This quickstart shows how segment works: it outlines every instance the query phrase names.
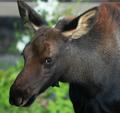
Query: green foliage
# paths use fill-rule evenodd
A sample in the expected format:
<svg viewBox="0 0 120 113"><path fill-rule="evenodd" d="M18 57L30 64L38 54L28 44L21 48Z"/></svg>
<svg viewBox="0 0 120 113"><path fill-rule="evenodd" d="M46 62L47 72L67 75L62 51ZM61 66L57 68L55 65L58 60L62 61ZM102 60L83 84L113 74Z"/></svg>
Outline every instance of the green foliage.
<svg viewBox="0 0 120 113"><path fill-rule="evenodd" d="M60 86L62 87L58 88L54 87L55 88L50 88L41 95L43 96L39 96L32 106L25 108L20 108L13 106L12 107L9 103L9 91L10 87L15 79L17 75L23 66L23 60L20 60L16 65L15 67L12 67L7 70L0 70L0 112L3 113L73 113L72 105L70 101L69 102L68 93L68 86L69 85L60 83Z"/></svg>

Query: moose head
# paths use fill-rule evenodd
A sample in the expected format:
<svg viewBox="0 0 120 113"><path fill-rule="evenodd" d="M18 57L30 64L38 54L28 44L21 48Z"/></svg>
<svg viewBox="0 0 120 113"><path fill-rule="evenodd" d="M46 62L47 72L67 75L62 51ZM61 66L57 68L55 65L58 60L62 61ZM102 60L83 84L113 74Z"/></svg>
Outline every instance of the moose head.
<svg viewBox="0 0 120 113"><path fill-rule="evenodd" d="M33 39L30 43L27 44L22 53L25 62L22 70L17 77L10 89L10 102L12 105L21 106L27 106L32 104L36 97L44 91L49 87L58 85L59 80L60 81L67 82L73 82L78 80L78 78L70 75L79 70L76 66L76 62L79 62L79 58L77 58L77 52L78 48L74 45L80 40L90 31L92 27L95 23L97 8L94 8L89 10L77 17L69 18L65 18L59 21L58 22L54 28L51 28L47 26L47 22L39 15L29 6L24 2L22 0L18 0L18 6L21 17L25 25L26 26L34 31L35 35Z"/></svg>

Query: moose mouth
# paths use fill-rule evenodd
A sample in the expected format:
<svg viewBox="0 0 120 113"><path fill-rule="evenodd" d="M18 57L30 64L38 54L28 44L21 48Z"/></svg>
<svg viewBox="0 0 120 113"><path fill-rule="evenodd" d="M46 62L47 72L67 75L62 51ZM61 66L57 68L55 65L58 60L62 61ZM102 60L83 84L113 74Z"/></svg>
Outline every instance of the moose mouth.
<svg viewBox="0 0 120 113"><path fill-rule="evenodd" d="M21 107L27 107L31 105L35 100L37 97L41 92L40 92L36 94L30 95L32 96L28 95L27 97L21 96L22 97L14 95L14 91L13 93L10 93L10 96L9 101L11 105L13 105Z"/></svg>
<svg viewBox="0 0 120 113"><path fill-rule="evenodd" d="M16 98L14 98L10 97L9 100L10 104L13 105L21 107L27 107L31 105L35 100L37 96L35 95L31 96L30 98L26 99L20 97Z"/></svg>
<svg viewBox="0 0 120 113"><path fill-rule="evenodd" d="M51 87L57 86L58 88L59 84L58 82L52 82L52 83L45 85L44 84L44 88L42 85L39 89L37 88L38 89L34 89L34 91L29 91L32 93L27 94L23 92L25 91L20 92L22 91L17 89L16 91L16 87L13 87L12 85L10 92L10 99L9 100L11 105L13 105L21 107L27 107L31 105L35 100L38 96L39 95L45 91L49 86L53 86Z"/></svg>
<svg viewBox="0 0 120 113"><path fill-rule="evenodd" d="M27 107L31 105L39 95L45 91L48 87L45 87L41 89L41 91L40 89L38 93L33 95L30 97L26 99L21 99L21 104L18 106L23 107Z"/></svg>
<svg viewBox="0 0 120 113"><path fill-rule="evenodd" d="M18 105L22 107L27 107L31 105L35 100L37 96L33 95L35 96L30 97L29 99L24 101L23 99L21 105Z"/></svg>
<svg viewBox="0 0 120 113"><path fill-rule="evenodd" d="M18 106L24 107L28 107L29 106L34 102L38 95L40 95L43 91L44 93L44 90L40 90L42 91L39 91L39 93L35 95L32 96L26 100L23 101L22 99L21 102L22 100L21 105ZM56 82L51 85L52 87L56 86L59 87L59 83L57 82Z"/></svg>
<svg viewBox="0 0 120 113"><path fill-rule="evenodd" d="M38 96L39 95L44 91L39 91L39 93L38 94L34 94L34 95L27 99L21 100L22 101L20 105L18 106L23 107L27 107L33 104L33 103Z"/></svg>

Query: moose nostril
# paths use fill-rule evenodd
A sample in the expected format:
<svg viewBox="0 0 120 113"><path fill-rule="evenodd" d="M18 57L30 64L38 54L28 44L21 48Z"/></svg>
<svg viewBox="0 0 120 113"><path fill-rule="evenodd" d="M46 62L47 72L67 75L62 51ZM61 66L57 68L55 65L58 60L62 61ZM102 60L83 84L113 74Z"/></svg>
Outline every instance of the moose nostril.
<svg viewBox="0 0 120 113"><path fill-rule="evenodd" d="M19 105L21 105L23 101L24 100L20 97L19 96L16 100L16 104Z"/></svg>
<svg viewBox="0 0 120 113"><path fill-rule="evenodd" d="M17 105L18 106L22 104L23 103L23 99L20 97L16 98L10 98L10 100L9 100L11 105Z"/></svg>
<svg viewBox="0 0 120 113"><path fill-rule="evenodd" d="M23 98L22 91L18 89L14 88L16 87L11 87L10 92L10 94L9 101L11 105L17 105L18 106L22 104L23 102Z"/></svg>

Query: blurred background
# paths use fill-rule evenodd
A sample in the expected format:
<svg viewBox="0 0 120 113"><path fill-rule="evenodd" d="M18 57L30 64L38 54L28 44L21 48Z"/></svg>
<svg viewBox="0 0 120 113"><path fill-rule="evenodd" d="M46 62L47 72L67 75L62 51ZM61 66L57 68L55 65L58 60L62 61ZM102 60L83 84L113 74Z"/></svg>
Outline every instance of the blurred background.
<svg viewBox="0 0 120 113"><path fill-rule="evenodd" d="M68 84L66 84L60 83L60 88L49 88L45 93L38 97L38 98L31 107L27 108L18 108L14 106L9 105L9 89L11 85L15 79L17 75L22 68L24 63L23 59L20 55L25 46L30 40L33 37L29 36L29 32L25 30L23 24L20 19L18 10L16 0L0 0L0 112L3 113L73 113L73 110L71 102L69 101L68 88ZM24 0L32 7L41 15L47 20L50 27L55 25L55 24L61 16L78 15L90 8L98 5L102 2L106 1L110 2L110 0L59 0Z"/></svg>

